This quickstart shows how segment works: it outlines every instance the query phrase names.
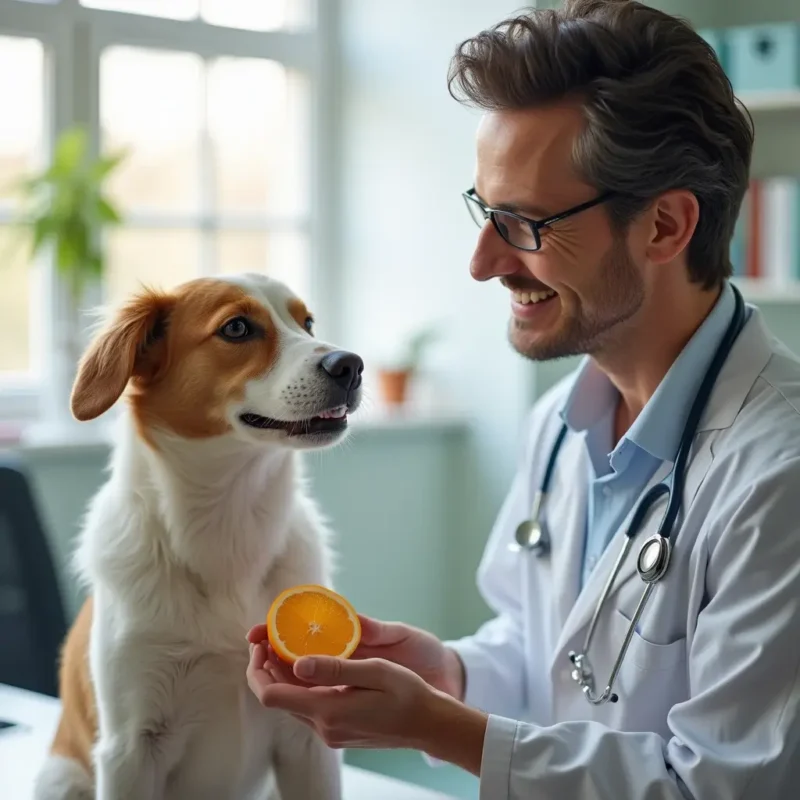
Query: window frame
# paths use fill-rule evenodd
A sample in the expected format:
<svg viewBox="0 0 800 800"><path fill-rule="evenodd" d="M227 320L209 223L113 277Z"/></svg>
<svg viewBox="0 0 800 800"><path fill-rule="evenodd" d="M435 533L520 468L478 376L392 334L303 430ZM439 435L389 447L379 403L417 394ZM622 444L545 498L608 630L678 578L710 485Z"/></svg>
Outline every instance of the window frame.
<svg viewBox="0 0 800 800"><path fill-rule="evenodd" d="M224 230L294 230L307 236L309 248L309 296L305 298L323 323L320 330L331 338L340 328L340 320L332 316L337 307L336 252L333 193L335 182L335 102L334 41L338 15L337 0L317 0L313 4L313 26L305 31L251 31L212 25L199 19L184 21L85 7L76 0L62 0L55 4L0 0L0 35L38 38L45 47L45 128L43 160L49 157L59 132L75 124L88 125L92 150L96 153L100 143L100 58L105 48L117 45L154 48L195 54L204 59L224 56L271 59L304 74L308 82L310 108L308 165L310 206L302 218L208 212L205 197L199 214L128 214L132 228L171 225L196 227L203 235L217 228L217 220L224 220ZM58 333L65 323L65 287L46 258L41 263L43 298L33 298L31 324L38 326L32 362L40 371L24 380L0 377L0 419L24 423L43 419L43 396L54 382L53 376L71 366L58 359ZM8 209L0 208L0 221L9 222Z"/></svg>

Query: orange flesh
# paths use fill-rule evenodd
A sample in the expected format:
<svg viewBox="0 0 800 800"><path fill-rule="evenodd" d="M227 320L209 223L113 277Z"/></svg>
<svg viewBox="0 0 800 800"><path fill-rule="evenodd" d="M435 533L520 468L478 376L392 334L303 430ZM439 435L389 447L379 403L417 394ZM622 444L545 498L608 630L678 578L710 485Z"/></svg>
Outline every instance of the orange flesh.
<svg viewBox="0 0 800 800"><path fill-rule="evenodd" d="M277 610L272 609L268 619L268 631L271 644L281 658L291 662L305 655L323 655L349 657L360 639L360 626L354 612L344 600L331 593L310 588L279 597L276 601Z"/></svg>

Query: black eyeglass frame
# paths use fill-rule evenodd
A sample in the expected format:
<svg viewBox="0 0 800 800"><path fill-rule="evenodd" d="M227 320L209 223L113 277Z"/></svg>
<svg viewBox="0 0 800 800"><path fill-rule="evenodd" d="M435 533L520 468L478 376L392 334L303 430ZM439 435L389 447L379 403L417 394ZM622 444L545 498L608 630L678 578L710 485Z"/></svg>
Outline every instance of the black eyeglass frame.
<svg viewBox="0 0 800 800"><path fill-rule="evenodd" d="M483 227L470 211L472 205L477 205L483 213L484 221L490 220L498 234L511 246L526 252L535 252L541 248L541 242L540 229L569 217L607 201L617 193L609 190L590 200L541 220L535 220L504 209L496 209L486 206L478 197L473 187L462 193L470 215L479 227ZM496 214L502 214L516 219L528 225L535 242L535 246L531 248L523 247L510 241L503 233L496 220Z"/></svg>

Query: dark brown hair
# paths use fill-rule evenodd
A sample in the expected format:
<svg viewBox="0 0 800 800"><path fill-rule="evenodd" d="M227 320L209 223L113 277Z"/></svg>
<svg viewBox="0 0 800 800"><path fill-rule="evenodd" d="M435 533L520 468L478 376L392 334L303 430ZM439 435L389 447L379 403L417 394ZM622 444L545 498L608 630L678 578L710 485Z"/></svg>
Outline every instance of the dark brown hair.
<svg viewBox="0 0 800 800"><path fill-rule="evenodd" d="M631 0L567 0L562 9L537 9L506 20L459 45L449 67L448 86L452 96L486 110L521 109L572 99L580 101L587 122L574 147L574 162L582 178L599 190L620 193L608 204L612 223L620 231L659 194L678 187L695 193L701 213L686 255L690 278L710 289L731 274L730 244L748 182L753 139L752 120L737 100L712 47L685 21Z"/></svg>

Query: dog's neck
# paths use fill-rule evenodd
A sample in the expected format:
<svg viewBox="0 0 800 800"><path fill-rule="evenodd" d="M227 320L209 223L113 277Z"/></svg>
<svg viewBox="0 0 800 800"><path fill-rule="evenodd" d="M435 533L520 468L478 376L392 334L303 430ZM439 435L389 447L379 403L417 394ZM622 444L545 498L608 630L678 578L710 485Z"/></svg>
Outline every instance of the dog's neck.
<svg viewBox="0 0 800 800"><path fill-rule="evenodd" d="M126 428L126 442L117 455L120 470L151 507L148 511L158 517L168 556L207 582L247 581L249 575L262 574L285 545L299 478L295 452L277 445L256 446L236 439L234 434L206 439L187 440L162 432L151 432L151 442L144 441L137 431L134 420L129 417L121 422Z"/></svg>

